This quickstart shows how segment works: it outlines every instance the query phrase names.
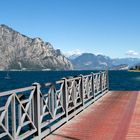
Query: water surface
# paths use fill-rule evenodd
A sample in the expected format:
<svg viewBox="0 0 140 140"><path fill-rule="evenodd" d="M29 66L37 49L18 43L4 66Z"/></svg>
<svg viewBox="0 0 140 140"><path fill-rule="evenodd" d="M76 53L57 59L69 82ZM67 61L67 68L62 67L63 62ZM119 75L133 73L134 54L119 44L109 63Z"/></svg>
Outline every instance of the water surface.
<svg viewBox="0 0 140 140"><path fill-rule="evenodd" d="M8 72L11 79L5 79L7 72L0 72L0 91L4 91L13 89L20 88L32 85L33 84L31 83L38 82L42 85L44 85L44 83L50 82L54 82L64 77L72 76L76 76L82 74L84 75L89 74L94 71L21 71L23 72L19 71L15 72L15 71ZM109 71L109 86L110 90L140 90L140 73L138 72L119 71Z"/></svg>

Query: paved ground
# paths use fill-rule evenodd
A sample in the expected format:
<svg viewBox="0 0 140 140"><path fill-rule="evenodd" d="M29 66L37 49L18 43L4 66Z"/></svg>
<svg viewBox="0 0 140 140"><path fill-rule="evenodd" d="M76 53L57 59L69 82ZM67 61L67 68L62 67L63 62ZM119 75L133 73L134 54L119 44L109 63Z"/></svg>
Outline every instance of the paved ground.
<svg viewBox="0 0 140 140"><path fill-rule="evenodd" d="M113 91L115 92L110 92L108 93L100 99L78 115L60 128L55 131L44 140L140 140L140 92L136 91L131 92L123 91Z"/></svg>

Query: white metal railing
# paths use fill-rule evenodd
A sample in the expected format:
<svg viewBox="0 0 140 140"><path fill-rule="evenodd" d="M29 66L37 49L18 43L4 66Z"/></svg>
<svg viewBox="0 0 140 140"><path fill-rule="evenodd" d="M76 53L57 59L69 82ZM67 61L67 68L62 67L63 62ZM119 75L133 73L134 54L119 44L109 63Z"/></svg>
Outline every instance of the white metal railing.
<svg viewBox="0 0 140 140"><path fill-rule="evenodd" d="M98 73L92 73L89 75L82 75L75 77L68 78L64 78L54 84L50 83L45 84L45 89L44 87L43 91L39 83L34 83L32 86L24 88L0 93L0 139L22 140L25 139L38 139L40 140L73 117L89 105L105 94L108 90L108 73L106 71Z"/></svg>

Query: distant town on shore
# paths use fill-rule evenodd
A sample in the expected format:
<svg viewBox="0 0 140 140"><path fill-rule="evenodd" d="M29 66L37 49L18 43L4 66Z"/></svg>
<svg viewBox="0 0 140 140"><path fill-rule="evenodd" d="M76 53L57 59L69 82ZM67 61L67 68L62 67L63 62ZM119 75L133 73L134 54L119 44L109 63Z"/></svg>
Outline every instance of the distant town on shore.
<svg viewBox="0 0 140 140"><path fill-rule="evenodd" d="M135 66L130 68L129 70L132 71L140 71L140 64Z"/></svg>

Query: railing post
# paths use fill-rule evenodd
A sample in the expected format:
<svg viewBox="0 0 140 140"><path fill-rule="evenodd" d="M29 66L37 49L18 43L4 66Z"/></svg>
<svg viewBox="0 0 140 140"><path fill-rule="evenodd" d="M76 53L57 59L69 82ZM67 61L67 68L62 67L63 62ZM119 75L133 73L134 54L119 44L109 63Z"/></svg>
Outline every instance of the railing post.
<svg viewBox="0 0 140 140"><path fill-rule="evenodd" d="M106 77L107 87L107 92L109 89L109 71L107 69L106 73Z"/></svg>
<svg viewBox="0 0 140 140"><path fill-rule="evenodd" d="M84 85L83 79L83 75L82 74L80 75L81 79L81 91L82 103L83 109L84 107L84 88L83 83Z"/></svg>
<svg viewBox="0 0 140 140"><path fill-rule="evenodd" d="M74 101L74 107L76 107L76 80L72 81L74 82L74 91L73 95ZM74 109L75 111L75 108Z"/></svg>
<svg viewBox="0 0 140 140"><path fill-rule="evenodd" d="M55 116L54 112L55 110L55 100L56 102L55 97L55 86L52 84L50 87L49 100L49 107L53 116L54 118Z"/></svg>
<svg viewBox="0 0 140 140"><path fill-rule="evenodd" d="M100 72L100 86L101 94L103 94L103 83L102 76L102 72Z"/></svg>
<svg viewBox="0 0 140 140"><path fill-rule="evenodd" d="M67 84L67 79L66 78L62 78L63 81L64 79L64 83L63 94L63 104L66 115L66 121L68 121L68 97Z"/></svg>
<svg viewBox="0 0 140 140"><path fill-rule="evenodd" d="M16 138L16 108L15 103L16 105L15 100L15 92L12 96L11 110L12 112L11 111L12 115L12 135L15 140Z"/></svg>
<svg viewBox="0 0 140 140"><path fill-rule="evenodd" d="M37 129L37 132L38 140L42 139L41 138L41 128L40 115L41 117L40 108L40 87L41 87L39 83L33 83L33 86L35 86L34 101L34 107L33 105L34 111L34 116L33 114L34 118L34 123Z"/></svg>
<svg viewBox="0 0 140 140"><path fill-rule="evenodd" d="M95 98L94 87L94 73L92 71L91 75L92 73L92 87L93 99Z"/></svg>

